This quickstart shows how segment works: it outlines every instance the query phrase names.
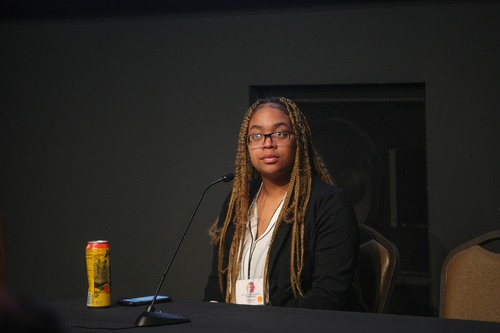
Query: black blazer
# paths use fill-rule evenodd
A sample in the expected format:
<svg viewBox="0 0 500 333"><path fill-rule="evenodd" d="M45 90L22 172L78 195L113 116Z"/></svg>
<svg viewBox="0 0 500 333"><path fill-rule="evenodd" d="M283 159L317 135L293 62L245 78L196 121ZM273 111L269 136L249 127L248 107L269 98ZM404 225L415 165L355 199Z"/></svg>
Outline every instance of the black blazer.
<svg viewBox="0 0 500 333"><path fill-rule="evenodd" d="M357 221L353 209L340 189L323 183L319 178L313 176L311 195L307 208L305 218L305 230L304 265L301 277L301 284L304 295L300 297L294 297L290 282L290 253L291 225L284 222L280 223L275 240L271 245L268 272L269 299L270 305L281 306L332 309L337 310L362 310L353 286L353 280L355 273L359 248L359 234ZM205 291L204 301L225 302L225 290L221 291L219 287L217 260L218 256L218 244L214 248L212 268ZM224 266L226 268L232 239L234 235L235 227L232 223L228 228L225 243ZM228 209L229 195L223 206L219 219L219 227L223 223ZM252 192L252 198L259 187ZM224 275L224 289L226 279Z"/></svg>

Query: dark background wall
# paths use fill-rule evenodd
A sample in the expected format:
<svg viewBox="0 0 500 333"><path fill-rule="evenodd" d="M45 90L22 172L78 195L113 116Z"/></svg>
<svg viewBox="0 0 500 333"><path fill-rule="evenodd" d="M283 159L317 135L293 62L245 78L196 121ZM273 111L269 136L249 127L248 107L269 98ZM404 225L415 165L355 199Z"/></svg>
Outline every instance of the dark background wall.
<svg viewBox="0 0 500 333"><path fill-rule="evenodd" d="M112 248L112 290L114 297L152 294L203 188L224 173L232 171L239 123L249 103L250 85L319 85L416 82L425 83L429 244L432 291L429 302L435 312L438 301L440 264L449 250L460 243L500 225L499 89L500 85L500 4L494 1L458 2L401 2L263 10L101 17L30 19L3 18L0 25L0 207L5 217L4 231L9 289L38 299L85 298L87 286L84 253L87 240L108 239ZM231 185L221 184L208 193L161 291L178 299L201 299L212 255L206 232Z"/></svg>

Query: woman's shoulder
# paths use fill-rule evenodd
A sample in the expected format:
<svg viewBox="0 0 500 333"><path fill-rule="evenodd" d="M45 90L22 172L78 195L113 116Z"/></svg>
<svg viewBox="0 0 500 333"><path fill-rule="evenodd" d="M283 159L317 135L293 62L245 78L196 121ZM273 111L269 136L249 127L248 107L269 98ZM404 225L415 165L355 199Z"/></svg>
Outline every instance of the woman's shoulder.
<svg viewBox="0 0 500 333"><path fill-rule="evenodd" d="M322 212L328 214L334 211L341 214L344 218L336 222L337 224L343 221L350 225L355 225L351 222L356 222L356 217L354 208L343 189L334 185L331 185L324 182L318 177L313 177L312 184L311 194L309 203L312 210L317 213Z"/></svg>
<svg viewBox="0 0 500 333"><path fill-rule="evenodd" d="M341 188L324 182L317 176L313 176L312 179L311 195L310 200L313 201L333 201L339 204L345 204L350 205L349 201L344 190Z"/></svg>
<svg viewBox="0 0 500 333"><path fill-rule="evenodd" d="M316 176L312 176L312 178L311 189L312 193L323 195L329 195L327 194L333 195L339 193L343 193L342 189L334 185L329 184L322 181L320 177Z"/></svg>

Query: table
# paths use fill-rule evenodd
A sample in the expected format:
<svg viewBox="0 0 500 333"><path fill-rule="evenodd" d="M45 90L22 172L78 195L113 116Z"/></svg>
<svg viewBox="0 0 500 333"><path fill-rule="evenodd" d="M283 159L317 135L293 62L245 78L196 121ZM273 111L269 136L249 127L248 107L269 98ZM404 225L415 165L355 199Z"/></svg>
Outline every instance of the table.
<svg viewBox="0 0 500 333"><path fill-rule="evenodd" d="M146 306L131 307L115 305L109 308L87 308L84 298L63 301L51 302L50 306L63 318L71 333L82 332L109 332L109 329L122 329L128 332L139 332L143 333L156 332L262 332L276 333L283 332L289 333L298 332L368 332L375 333L402 332L409 333L413 332L438 333L451 332L455 333L466 332L500 332L500 323L446 319L440 318L385 314L363 313L277 307L240 305L202 302L175 301L156 305L156 311L160 311L189 318L192 322L174 325L142 327L133 327L136 319L146 308Z"/></svg>

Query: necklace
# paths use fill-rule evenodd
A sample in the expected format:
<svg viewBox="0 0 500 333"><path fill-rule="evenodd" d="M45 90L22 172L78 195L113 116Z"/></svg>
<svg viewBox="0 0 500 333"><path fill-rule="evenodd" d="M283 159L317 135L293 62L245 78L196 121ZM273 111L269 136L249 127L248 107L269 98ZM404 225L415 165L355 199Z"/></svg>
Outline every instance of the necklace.
<svg viewBox="0 0 500 333"><path fill-rule="evenodd" d="M276 205L271 214L271 210L265 208L268 197L266 193L262 193L262 197L257 199L257 201L260 201L260 204L256 202L257 207L256 211L257 223L257 227L256 238L260 238L263 233L267 230L269 225L271 221L274 217L280 206L283 202L286 194L274 205ZM268 204L273 206L270 207L273 207L276 200L275 200Z"/></svg>
<svg viewBox="0 0 500 333"><path fill-rule="evenodd" d="M259 243L261 248L258 252L262 255L262 246L265 246L267 253L267 248L269 245L270 240L269 235L272 231L278 219L276 215L280 210L284 201L284 197L274 211L267 224L266 230L258 236L253 234L252 227L250 224L248 228L250 238L249 241L250 241L248 250L247 275L248 280L251 278L252 264L254 256L254 253ZM258 223L257 218L257 212L256 201L255 199L251 207L252 215L254 215L255 222L254 227L257 235Z"/></svg>

